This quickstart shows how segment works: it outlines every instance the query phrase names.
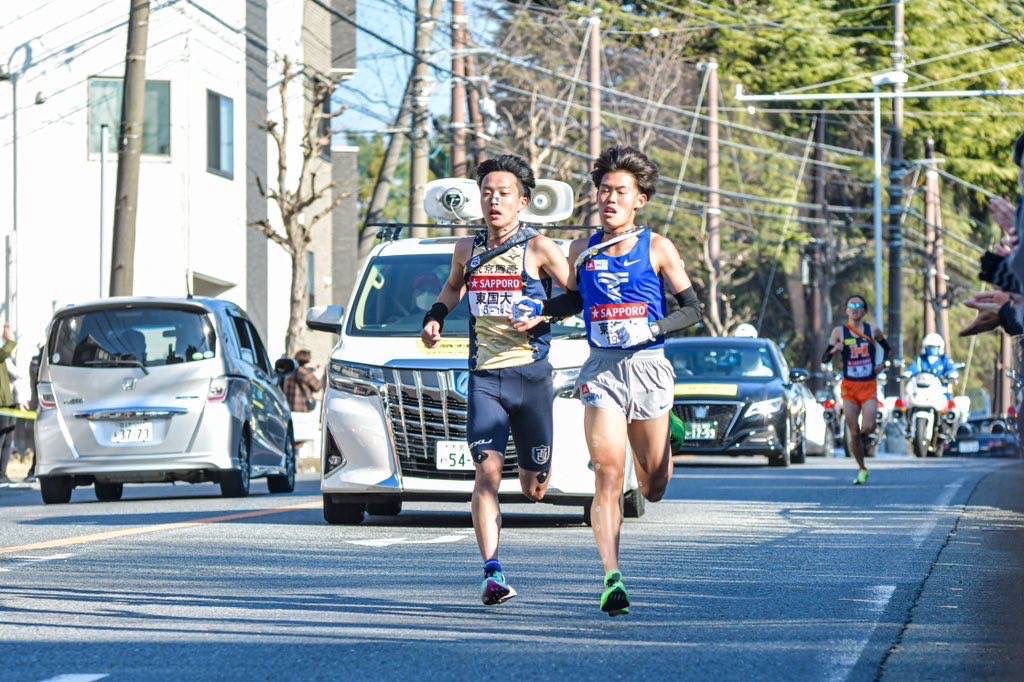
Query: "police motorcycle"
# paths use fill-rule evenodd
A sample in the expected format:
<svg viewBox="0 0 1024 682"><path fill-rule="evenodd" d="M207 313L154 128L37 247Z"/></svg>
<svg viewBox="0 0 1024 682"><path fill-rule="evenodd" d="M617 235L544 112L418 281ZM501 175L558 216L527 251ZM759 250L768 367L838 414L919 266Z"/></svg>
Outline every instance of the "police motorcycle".
<svg viewBox="0 0 1024 682"><path fill-rule="evenodd" d="M830 365L823 365L823 370L825 374L825 386L816 397L821 401L826 427L826 441L833 450L845 447L846 428L843 410L843 403L840 391L841 379L841 373L832 369Z"/></svg>
<svg viewBox="0 0 1024 682"><path fill-rule="evenodd" d="M932 359L928 365L918 360L911 369L901 374L906 380L901 397L896 400L892 412L892 419L903 426L904 432L913 453L917 458L932 457L941 457L946 443L954 439L958 425L964 419L966 406L952 396L951 389L957 378L960 365L955 365L943 356L944 344L942 337L933 333L926 336L923 342L923 356Z"/></svg>

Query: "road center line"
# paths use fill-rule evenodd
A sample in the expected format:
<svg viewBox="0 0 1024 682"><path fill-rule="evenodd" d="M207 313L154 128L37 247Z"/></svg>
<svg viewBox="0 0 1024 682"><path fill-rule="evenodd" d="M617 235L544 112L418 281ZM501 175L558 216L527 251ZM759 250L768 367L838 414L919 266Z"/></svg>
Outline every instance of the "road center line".
<svg viewBox="0 0 1024 682"><path fill-rule="evenodd" d="M321 508L322 502L316 501L269 509L263 509L211 517L190 521L143 526L89 534L16 546L0 547L0 555L16 554L47 549L61 548L94 543L121 538L198 527L204 525L256 518L290 512Z"/></svg>
<svg viewBox="0 0 1024 682"><path fill-rule="evenodd" d="M968 478L964 477L959 479L953 484L948 484L944 486L944 491L940 496L932 505L939 508L939 511L933 512L930 520L915 530L912 536L915 548L919 548L923 543L931 534L941 517L941 509L947 507Z"/></svg>
<svg viewBox="0 0 1024 682"><path fill-rule="evenodd" d="M64 674L49 678L42 682L93 682L110 676L109 674Z"/></svg>

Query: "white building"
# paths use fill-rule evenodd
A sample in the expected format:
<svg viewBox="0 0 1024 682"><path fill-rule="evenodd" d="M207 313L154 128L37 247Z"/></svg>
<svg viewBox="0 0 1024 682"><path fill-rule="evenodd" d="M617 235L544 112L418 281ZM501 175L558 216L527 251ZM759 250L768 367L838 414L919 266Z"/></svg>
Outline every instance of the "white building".
<svg viewBox="0 0 1024 682"><path fill-rule="evenodd" d="M286 253L248 225L261 218L277 219L276 208L260 196L253 177L277 178L277 158L265 132L259 128L268 118L280 121L280 58L285 55L306 68L306 87L291 86L289 147L297 154L302 116L313 78L344 79L354 71L355 38L352 26L327 10L355 18L355 0L152 0L146 62L146 117L137 214L134 291L138 295L185 295L189 285L197 295L215 295L235 301L249 311L274 358L283 352L289 297L289 261ZM4 301L13 299L0 316L14 323L19 337L18 366L27 368L54 310L66 304L99 298L109 289L110 242L114 211L120 97L127 37L128 1L53 0L43 3L0 3L0 65L9 66L10 78L0 84L0 225L10 244ZM313 303L321 304L344 298L354 270L354 190L311 244ZM343 190L355 188L355 151L343 148L321 161ZM101 125L110 131L101 216ZM331 340L309 336L310 348L322 359ZM17 167L15 172L12 98L16 91ZM13 232L15 173L17 190L17 231Z"/></svg>

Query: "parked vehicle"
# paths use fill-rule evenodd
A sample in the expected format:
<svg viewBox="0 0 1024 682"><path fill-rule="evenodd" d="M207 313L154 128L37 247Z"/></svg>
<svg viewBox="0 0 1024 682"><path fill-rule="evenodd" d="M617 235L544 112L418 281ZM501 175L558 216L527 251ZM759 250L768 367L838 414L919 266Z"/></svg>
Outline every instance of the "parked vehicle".
<svg viewBox="0 0 1024 682"><path fill-rule="evenodd" d="M945 444L952 440L961 421L960 412L962 408L949 394L946 386L938 376L929 372L921 372L907 381L902 398L895 400L891 415L894 420L903 424L906 436L910 443L913 454L917 457L935 456L941 457L945 449Z"/></svg>
<svg viewBox="0 0 1024 682"><path fill-rule="evenodd" d="M398 515L404 501L470 501L475 473L466 438L467 415L469 306L466 298L446 317L442 342L428 350L420 339L424 311L412 301L413 282L428 275L439 283L447 279L456 237L384 241L372 251L358 276L347 310L339 305L311 309L307 317L307 327L340 335L330 360L323 412L322 490L324 519L331 524L357 524L370 515ZM580 506L587 522L595 485L583 430L583 407L576 395L575 382L589 351L581 320L574 318L553 325L549 359L554 369L554 435L549 486L543 503ZM524 501L518 478L518 453L509 439L498 498L509 501ZM639 517L645 509L630 459L627 463L624 499L626 516ZM565 252L569 242L558 241Z"/></svg>
<svg viewBox="0 0 1024 682"><path fill-rule="evenodd" d="M666 342L666 354L675 369L677 386L674 411L684 424L684 436L680 453L686 454L766 455L771 466L783 466L804 461L806 456L805 403L795 386L810 377L805 369L790 369L777 345L769 339L726 337L685 337Z"/></svg>
<svg viewBox="0 0 1024 682"><path fill-rule="evenodd" d="M1007 421L997 417L988 417L969 420L958 427L954 439L945 445L945 455L950 456L1001 457L1020 457L1022 453L1018 435L1010 427Z"/></svg>
<svg viewBox="0 0 1024 682"><path fill-rule="evenodd" d="M63 308L54 315L39 372L39 412L35 427L37 467L43 503L68 503L75 486L93 485L98 499L106 501L121 499L124 483L186 481L219 483L223 496L237 497L249 494L251 478L265 477L271 493L288 493L294 489L295 459L290 413L275 374L292 370L295 362L284 358L272 367L257 331L242 309L229 301L203 298L115 298Z"/></svg>
<svg viewBox="0 0 1024 682"><path fill-rule="evenodd" d="M816 398L804 382L794 384L794 389L799 396L803 403L805 412L804 427L806 455L831 456L834 445L830 427L826 419L826 409Z"/></svg>

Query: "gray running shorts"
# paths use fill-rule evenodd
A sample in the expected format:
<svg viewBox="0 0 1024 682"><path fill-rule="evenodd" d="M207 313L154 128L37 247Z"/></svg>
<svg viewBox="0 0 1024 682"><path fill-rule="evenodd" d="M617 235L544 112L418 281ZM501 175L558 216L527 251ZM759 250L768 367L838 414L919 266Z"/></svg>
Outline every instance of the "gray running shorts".
<svg viewBox="0 0 1024 682"><path fill-rule="evenodd" d="M577 383L580 399L586 406L615 410L624 414L628 421L654 419L671 410L674 398L675 375L671 363L667 360L662 349L631 351L591 348L589 358L582 367Z"/></svg>

